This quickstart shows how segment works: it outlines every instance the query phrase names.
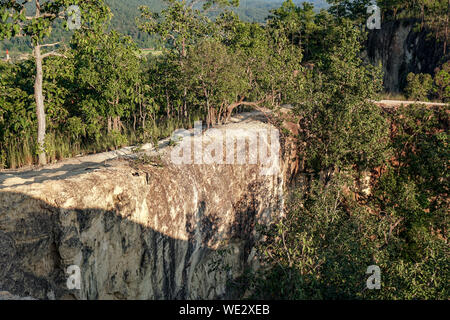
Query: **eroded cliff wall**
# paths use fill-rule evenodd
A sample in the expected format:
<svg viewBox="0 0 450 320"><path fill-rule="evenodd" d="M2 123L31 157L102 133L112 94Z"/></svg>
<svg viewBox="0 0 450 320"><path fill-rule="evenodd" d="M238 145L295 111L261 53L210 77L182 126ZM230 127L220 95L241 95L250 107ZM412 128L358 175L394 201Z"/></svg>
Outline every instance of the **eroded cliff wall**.
<svg viewBox="0 0 450 320"><path fill-rule="evenodd" d="M88 159L75 159L33 171L0 173L0 291L7 291L14 295L45 299L206 299L235 297L227 287L228 281L239 276L246 267L253 267L255 263L253 244L256 235L255 224L270 222L274 215L279 215L282 205L282 191L286 174L283 170L273 175L262 175L258 164L231 165L227 164L194 165L173 165L169 159L169 147L159 152L157 163L127 158L98 162ZM79 266L81 273L81 290L69 290L66 283L69 276L65 271L72 265ZM258 121L248 120L234 124L240 127L271 127Z"/></svg>
<svg viewBox="0 0 450 320"><path fill-rule="evenodd" d="M384 86L386 91L396 93L404 89L406 85L406 77L408 73L426 73L434 75L435 68L445 61L443 43L431 35L431 31L425 27L420 30L420 21L413 19L406 20L388 21L381 23L381 30L373 30L369 31L367 45L367 54L370 62L376 65L381 63L383 67L384 77Z"/></svg>

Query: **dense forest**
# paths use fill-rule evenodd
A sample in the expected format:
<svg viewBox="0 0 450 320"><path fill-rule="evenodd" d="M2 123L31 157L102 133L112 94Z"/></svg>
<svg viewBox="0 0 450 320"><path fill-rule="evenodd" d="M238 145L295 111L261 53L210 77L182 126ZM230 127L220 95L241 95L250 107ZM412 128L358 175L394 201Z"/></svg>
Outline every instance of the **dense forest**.
<svg viewBox="0 0 450 320"><path fill-rule="evenodd" d="M38 14L27 12L19 1L0 0L0 39L24 38L31 44L34 54L23 60L0 62L0 168L13 168L56 161L68 157L154 141L169 136L178 127L190 128L195 120L204 120L208 127L226 123L232 114L247 109L272 110L272 123L281 124L280 106L290 104L300 131L294 133L280 126L283 137L295 138L301 165L298 177L289 191L286 217L270 228L261 230L266 240L257 246L266 266L256 272L250 271L234 284L238 288L253 288L254 298L283 299L449 299L449 271L448 158L448 107L430 107L419 104L386 110L374 104L382 91L381 67L368 64L361 55L368 31L362 27L367 19L367 1L330 0L326 10L318 10L311 4L299 4L286 0L274 8L261 4L260 8L271 9L267 19L261 19L255 8L251 15L256 21L250 21L234 10L239 3L235 0L165 0L162 7L150 1L42 1ZM419 27L428 28L432 37L448 46L449 5L447 0L433 1L417 0L405 1L388 0L379 2L383 19L415 18ZM443 59L435 75L411 75L407 93L413 97L450 102L450 64L447 53L443 51ZM82 26L62 43L52 43L66 24L59 14L71 2L82 8ZM383 290L365 290L365 271L368 265L378 265L383 271ZM366 174L370 176L371 193L364 193L356 187ZM139 46L151 46L156 38L161 45L157 52L144 53ZM136 11L137 20L130 18Z"/></svg>
<svg viewBox="0 0 450 320"><path fill-rule="evenodd" d="M111 29L118 31L125 35L131 36L136 43L141 48L155 48L161 45L156 37L140 31L136 24L136 19L139 15L139 6L146 6L155 12L160 12L165 6L164 0L105 0L106 4L110 7L113 15L111 21ZM250 22L264 22L268 15L270 10L280 6L283 0L241 0L238 7L229 8L234 12L243 20ZM31 53L31 47L29 39L23 38L16 38L0 42L0 59L4 58L7 48L13 58L24 53ZM63 29L62 24L58 24L49 39L50 42L62 41L68 43L73 33L74 32ZM310 2L315 4L316 10L328 6L325 0L311 0ZM207 14L210 18L218 15L219 11L212 11ZM30 3L30 10L34 9ZM296 4L303 1L297 0Z"/></svg>

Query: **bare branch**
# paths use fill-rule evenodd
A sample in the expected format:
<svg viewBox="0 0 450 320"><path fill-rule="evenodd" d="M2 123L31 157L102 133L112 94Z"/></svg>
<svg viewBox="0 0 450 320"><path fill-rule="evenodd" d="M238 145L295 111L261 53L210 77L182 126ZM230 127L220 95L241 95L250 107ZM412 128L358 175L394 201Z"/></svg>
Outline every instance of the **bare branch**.
<svg viewBox="0 0 450 320"><path fill-rule="evenodd" d="M66 58L68 57L63 54L53 51L42 55L42 59L44 59L50 56L57 56Z"/></svg>
<svg viewBox="0 0 450 320"><path fill-rule="evenodd" d="M57 42L55 43L49 44L45 44L39 45L42 47L50 47L55 46L60 44L62 42Z"/></svg>

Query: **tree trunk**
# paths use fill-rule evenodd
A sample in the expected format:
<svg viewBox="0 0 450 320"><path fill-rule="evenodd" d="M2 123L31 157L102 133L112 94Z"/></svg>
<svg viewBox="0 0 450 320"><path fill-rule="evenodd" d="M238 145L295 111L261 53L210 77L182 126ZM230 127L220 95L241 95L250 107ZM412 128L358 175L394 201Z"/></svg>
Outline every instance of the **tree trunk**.
<svg viewBox="0 0 450 320"><path fill-rule="evenodd" d="M108 134L111 133L112 129L112 120L111 116L108 116L107 121L107 130Z"/></svg>
<svg viewBox="0 0 450 320"><path fill-rule="evenodd" d="M445 27L444 44L444 56L446 55L448 39L448 30L449 24L450 6L450 0L449 0L448 7L448 11L447 9L448 14L447 14Z"/></svg>
<svg viewBox="0 0 450 320"><path fill-rule="evenodd" d="M113 119L113 130L119 132L121 132L121 129L122 125L120 120L120 116L115 116ZM117 97L114 103L115 107L114 109L116 110L118 109L117 105L118 106L120 100L119 97Z"/></svg>
<svg viewBox="0 0 450 320"><path fill-rule="evenodd" d="M424 27L425 13L425 8L423 4L421 7L421 28L420 26L421 31L422 31Z"/></svg>
<svg viewBox="0 0 450 320"><path fill-rule="evenodd" d="M167 118L169 119L171 114L170 109L171 109L169 96L168 93L167 89L166 87L165 94L166 92L166 96L167 112Z"/></svg>
<svg viewBox="0 0 450 320"><path fill-rule="evenodd" d="M145 134L146 130L145 128L146 124L146 114L144 114L141 119L142 119L142 125L143 131Z"/></svg>
<svg viewBox="0 0 450 320"><path fill-rule="evenodd" d="M203 89L206 100L207 119L207 126L208 130L212 121L211 116L211 110L209 102L209 96L208 91L207 91L204 83L202 82Z"/></svg>
<svg viewBox="0 0 450 320"><path fill-rule="evenodd" d="M120 118L121 117L117 116L113 118L113 130L117 132L120 132L121 130L121 128L119 124L120 120Z"/></svg>
<svg viewBox="0 0 450 320"><path fill-rule="evenodd" d="M186 116L187 114L187 90L186 86L184 86L183 99L183 101L182 114ZM181 51L182 57L180 57L180 62L182 68L183 66L183 59L186 58L187 54L186 47L186 41L184 37L182 40L182 53Z"/></svg>
<svg viewBox="0 0 450 320"><path fill-rule="evenodd" d="M237 107L239 107L244 100L244 97L241 97L239 101L231 104L226 108L226 112L225 123L228 123L231 117L233 110Z"/></svg>
<svg viewBox="0 0 450 320"><path fill-rule="evenodd" d="M45 142L46 120L45 110L44 106L43 87L43 72L42 63L41 48L38 43L35 47L34 51L36 67L36 74L34 88L34 94L36 106L36 110L38 126L37 140L39 149L39 164L44 165L47 163L44 144Z"/></svg>

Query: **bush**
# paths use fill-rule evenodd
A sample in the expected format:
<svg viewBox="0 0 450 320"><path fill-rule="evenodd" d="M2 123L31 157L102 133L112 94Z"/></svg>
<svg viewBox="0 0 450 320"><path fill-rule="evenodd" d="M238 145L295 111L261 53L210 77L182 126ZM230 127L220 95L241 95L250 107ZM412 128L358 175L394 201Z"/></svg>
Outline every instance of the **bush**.
<svg viewBox="0 0 450 320"><path fill-rule="evenodd" d="M393 149L394 158L383 158L384 165L373 172L378 172L379 177L373 181L371 196L362 196L354 186L356 171L343 171L333 175L327 182L314 175L309 184L302 181L303 190L294 190L294 195L288 204L286 216L277 224L269 228L263 228L264 242L260 242L258 249L264 260L264 268L244 280L253 290L254 298L284 299L447 299L450 295L449 279L450 273L450 256L448 246L449 219L447 206L448 200L448 145L449 135L445 130L448 119L447 110L433 109L418 105L399 109L389 116L393 129L389 148ZM366 270L369 265L378 265L381 270L381 290L366 290Z"/></svg>
<svg viewBox="0 0 450 320"><path fill-rule="evenodd" d="M439 99L444 102L450 102L450 60L449 60L439 69L437 70L434 81L435 85L435 91L438 98Z"/></svg>
<svg viewBox="0 0 450 320"><path fill-rule="evenodd" d="M255 298L272 299L340 299L363 298L367 266L376 264L373 260L372 255L376 248L377 241L371 241L371 237L374 233L384 222L375 216L361 210L349 213L345 204L346 198L341 190L344 183L343 176L335 177L326 185L317 179L313 180L306 193L300 192L295 193L289 204L289 210L286 217L270 229L262 230L267 239L259 246L259 251L265 258L265 269L252 280Z"/></svg>
<svg viewBox="0 0 450 320"><path fill-rule="evenodd" d="M314 74L307 84L310 88L304 103L297 105L296 111L302 118L300 125L301 129L300 138L305 149L301 151L305 158L305 165L311 170L315 171L339 169L355 165L362 168L378 163L385 153L388 134L388 124L382 116L380 108L369 101L375 100L381 89L381 73L380 69L364 63L359 55L361 36L361 32L348 23L336 27L335 32L340 35L339 42L323 57L324 63L320 70L316 69Z"/></svg>
<svg viewBox="0 0 450 320"><path fill-rule="evenodd" d="M420 101L428 101L429 96L432 91L433 85L433 80L430 74L424 74L420 73L420 74L409 73L407 77L407 85L405 89L405 92L409 99Z"/></svg>

